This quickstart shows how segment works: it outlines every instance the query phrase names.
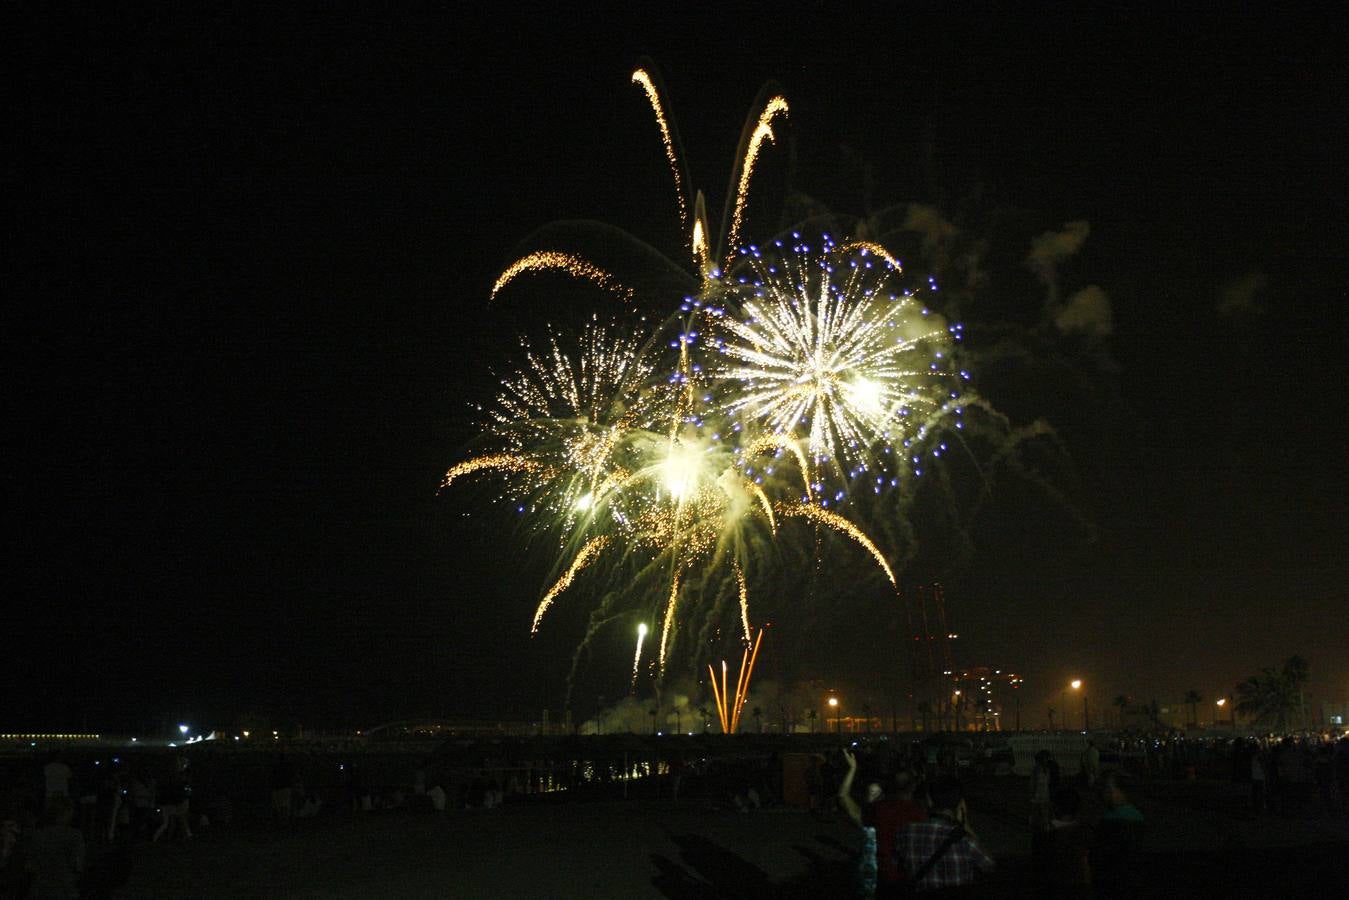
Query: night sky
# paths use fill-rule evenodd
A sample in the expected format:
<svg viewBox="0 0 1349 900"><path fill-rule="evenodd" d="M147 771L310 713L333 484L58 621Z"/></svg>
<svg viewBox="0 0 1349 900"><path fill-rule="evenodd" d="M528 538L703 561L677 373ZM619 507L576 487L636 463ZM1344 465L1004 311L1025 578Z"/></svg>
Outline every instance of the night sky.
<svg viewBox="0 0 1349 900"><path fill-rule="evenodd" d="M1072 459L1071 513L1009 485L974 529L975 550L954 562L934 546L906 579L944 581L962 662L1023 670L1033 701L1080 675L1102 707L1117 693L1175 701L1191 687L1209 698L1295 652L1310 658L1314 699L1349 698L1344 375L1348 52L1345 15L1205 18L1124 12L1084 18L935 3L862 15L778 5L754 19L674 10L629 19L545 13L490 19L451 8L421 17L228 12L111 20L94 13L18 22L6 181L5 422L4 729L140 729L183 718L222 723L247 712L352 726L421 715L526 716L558 708L586 601L532 641L528 624L551 560L526 553L510 516L482 507L483 491L436 496L437 481L472 439L471 401L488 399L518 334L582 320L605 299L552 282L486 303L490 284L536 229L556 219L591 218L623 227L679 259L676 210L657 130L629 73L645 54L659 65L695 182L719 211L741 124L761 84L775 79L793 108L753 195L749 234L775 234L796 191L847 215L916 202L936 208L987 249L988 291L962 310L975 355L1006 339L993 322L1040 320L1047 291L1023 263L1033 237L1085 220L1091 234L1059 271L1064 296L1094 284L1109 298L1112 334L1026 346L976 371L978 387L1019 423L1048 420ZM894 600L824 598L816 585L797 597L811 640L783 614L759 678L813 677L843 689L898 666ZM625 691L630 641L597 649L580 707Z"/></svg>

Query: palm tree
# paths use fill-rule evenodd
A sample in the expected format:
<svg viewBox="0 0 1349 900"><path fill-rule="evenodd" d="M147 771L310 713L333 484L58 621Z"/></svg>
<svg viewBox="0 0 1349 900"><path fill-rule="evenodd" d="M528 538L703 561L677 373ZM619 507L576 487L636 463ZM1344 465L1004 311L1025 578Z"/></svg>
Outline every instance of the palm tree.
<svg viewBox="0 0 1349 900"><path fill-rule="evenodd" d="M815 727L815 723L818 717L818 711L812 708L805 714L810 724L810 733L813 734Z"/></svg>
<svg viewBox="0 0 1349 900"><path fill-rule="evenodd" d="M763 724L762 720L763 712L761 707L755 706L752 710L752 714L756 721L757 729L761 735L763 732Z"/></svg>
<svg viewBox="0 0 1349 900"><path fill-rule="evenodd" d="M862 710L866 720L866 731L871 733L872 717L872 710L869 704L864 703L862 706Z"/></svg>
<svg viewBox="0 0 1349 900"><path fill-rule="evenodd" d="M1197 728L1198 724L1197 719L1197 704L1202 701L1201 695L1195 690L1191 689L1186 692L1184 696L1184 702L1190 705L1191 711L1192 726Z"/></svg>
<svg viewBox="0 0 1349 900"><path fill-rule="evenodd" d="M1272 724L1279 731L1287 731L1294 718L1305 721L1305 699L1304 690L1309 674L1307 661L1296 655L1287 659L1281 669L1265 668L1236 686L1237 702L1235 707L1236 711L1250 718L1255 725Z"/></svg>
<svg viewBox="0 0 1349 900"><path fill-rule="evenodd" d="M705 706L700 706L697 710L702 718L704 723L704 733L708 732L710 725L710 710Z"/></svg>
<svg viewBox="0 0 1349 900"><path fill-rule="evenodd" d="M1114 698L1113 703L1119 710L1119 726L1122 731L1123 728L1125 710L1129 704L1129 697L1125 695L1118 695Z"/></svg>

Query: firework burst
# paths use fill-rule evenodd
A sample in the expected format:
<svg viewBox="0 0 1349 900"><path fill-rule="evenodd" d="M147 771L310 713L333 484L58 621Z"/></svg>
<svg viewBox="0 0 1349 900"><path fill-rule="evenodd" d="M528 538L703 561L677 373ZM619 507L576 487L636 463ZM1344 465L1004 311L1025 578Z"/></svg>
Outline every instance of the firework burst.
<svg viewBox="0 0 1349 900"><path fill-rule="evenodd" d="M524 347L524 366L504 378L495 403L486 413L486 437L498 450L454 467L446 479L466 468L492 468L526 476L509 481L508 496L572 528L578 518L593 518L627 477L634 460L633 444L669 418L674 397L669 387L654 377L655 363L644 351L640 336L617 333L594 320L580 337L575 350L569 353L555 334L541 350Z"/></svg>
<svg viewBox="0 0 1349 900"><path fill-rule="evenodd" d="M494 403L484 410L483 451L448 470L442 488L467 475L490 475L503 483L502 496L560 551L552 575L532 618L535 633L552 603L579 579L606 579L582 649L597 626L625 614L660 624L657 663L662 674L682 626L696 604L708 645L733 604L743 642L742 678L752 672L750 584L779 536L779 520L793 518L844 535L865 550L894 585L895 574L880 547L840 510L848 490L864 483L878 494L945 447L928 448L940 419L961 414L963 373L950 359L960 331L927 310L923 297L937 285L904 288L900 263L881 244L860 240L836 243L826 234L815 250L797 232L764 249L739 244L756 164L788 109L787 101L766 87L743 128L718 240L709 228L702 193L689 191L673 121L667 116L654 73L640 68L633 75L654 112L676 192L681 226L693 265L693 294L655 331L592 322L574 343L553 334L539 347L523 346L523 365L505 377ZM509 265L491 289L492 298L526 273L559 271L633 303L639 295L582 255L541 249ZM737 687L734 703L723 697L723 726L734 730L744 692ZM643 624L633 659L634 689L642 660Z"/></svg>
<svg viewBox="0 0 1349 900"><path fill-rule="evenodd" d="M827 236L816 253L797 234L791 247L777 240L770 252L747 246L742 252L743 272L725 279L715 302L702 305L710 334L705 338L721 358L711 364L711 375L718 384L722 413L763 433L761 446L799 446L806 458L808 475L805 499L825 490L826 474L851 482L871 473L879 486L896 477L906 457L915 468L922 456L905 451L926 437L935 419L959 409L960 383L968 375L952 364L952 343L958 329L929 311L921 294L900 286L898 261L862 242L838 247Z"/></svg>

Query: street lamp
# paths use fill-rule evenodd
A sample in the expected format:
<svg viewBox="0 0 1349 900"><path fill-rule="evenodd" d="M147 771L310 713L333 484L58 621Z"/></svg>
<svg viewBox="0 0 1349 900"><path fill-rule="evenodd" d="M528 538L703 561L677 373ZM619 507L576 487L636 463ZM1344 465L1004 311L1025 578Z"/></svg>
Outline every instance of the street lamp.
<svg viewBox="0 0 1349 900"><path fill-rule="evenodd" d="M1215 701L1215 705L1221 709L1227 705L1227 698L1223 697ZM1231 712L1230 725L1232 731L1235 732L1235 708L1234 706Z"/></svg>
<svg viewBox="0 0 1349 900"><path fill-rule="evenodd" d="M835 696L830 696L826 702L834 714L836 722L836 732L841 734L841 718L838 713L839 699Z"/></svg>
<svg viewBox="0 0 1349 900"><path fill-rule="evenodd" d="M1083 690L1082 694L1083 710L1083 732L1089 731L1089 710L1087 693ZM1084 682L1080 679L1073 679L1070 683L1070 687L1075 691L1081 690Z"/></svg>

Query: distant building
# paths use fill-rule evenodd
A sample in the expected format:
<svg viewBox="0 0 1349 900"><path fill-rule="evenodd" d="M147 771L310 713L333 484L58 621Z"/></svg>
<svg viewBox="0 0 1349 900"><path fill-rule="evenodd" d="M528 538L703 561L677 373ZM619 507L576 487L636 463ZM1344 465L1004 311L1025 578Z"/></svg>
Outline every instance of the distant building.
<svg viewBox="0 0 1349 900"><path fill-rule="evenodd" d="M914 730L947 731L989 731L1014 730L1018 727L1020 691L1024 678L1010 670L981 666L943 670L938 680L927 686L929 692L925 707L915 709Z"/></svg>
<svg viewBox="0 0 1349 900"><path fill-rule="evenodd" d="M1120 727L1125 730L1138 731L1151 731L1159 728L1165 730L1183 730L1189 721L1188 707L1183 704L1166 704L1158 702L1130 704L1122 708L1119 715Z"/></svg>

